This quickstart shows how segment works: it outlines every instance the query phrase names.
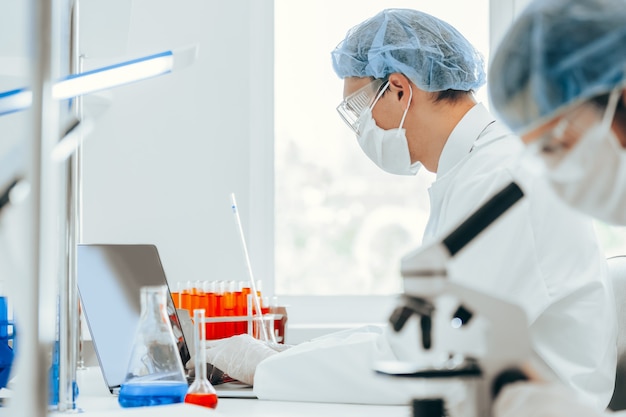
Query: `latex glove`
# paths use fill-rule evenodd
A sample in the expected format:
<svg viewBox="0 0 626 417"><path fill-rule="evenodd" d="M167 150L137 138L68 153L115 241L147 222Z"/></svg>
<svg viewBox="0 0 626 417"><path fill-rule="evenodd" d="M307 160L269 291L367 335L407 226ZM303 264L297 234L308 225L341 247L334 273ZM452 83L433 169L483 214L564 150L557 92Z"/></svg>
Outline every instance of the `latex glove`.
<svg viewBox="0 0 626 417"><path fill-rule="evenodd" d="M209 363L206 363L206 367L207 371L206 375L210 383L214 385L220 384L228 381L225 379L224 372L216 367ZM189 370L188 375L191 377L195 377L196 372L195 367L195 359L191 358L186 364L186 369Z"/></svg>
<svg viewBox="0 0 626 417"><path fill-rule="evenodd" d="M493 417L500 417L580 417L591 417L608 416L609 412L601 412L596 410L577 399L576 393L561 385L535 382L518 382L504 387L493 405Z"/></svg>
<svg viewBox="0 0 626 417"><path fill-rule="evenodd" d="M254 338L247 334L243 334L215 341L208 341L206 346L206 361L218 368L231 377L247 384L253 385L254 380L254 375L258 364L262 361L290 347L289 345L273 344L269 344Z"/></svg>

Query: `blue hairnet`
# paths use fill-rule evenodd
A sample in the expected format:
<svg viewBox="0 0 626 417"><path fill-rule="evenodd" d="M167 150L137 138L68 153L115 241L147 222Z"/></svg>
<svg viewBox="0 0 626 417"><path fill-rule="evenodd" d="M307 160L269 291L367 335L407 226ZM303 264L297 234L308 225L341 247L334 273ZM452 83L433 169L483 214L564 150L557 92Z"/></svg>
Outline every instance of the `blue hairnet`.
<svg viewBox="0 0 626 417"><path fill-rule="evenodd" d="M332 53L333 68L340 78L353 77L365 77L384 78L394 72L402 73L421 89L430 92L441 91L450 89L467 91L477 89L485 83L484 60L481 54L452 26L428 14L414 10L404 9L386 9L348 31L346 38L338 45Z"/></svg>
<svg viewBox="0 0 626 417"><path fill-rule="evenodd" d="M489 73L489 87L491 102L495 110L512 129L520 133L530 130L558 115L571 105L608 92L626 82L626 0L535 0L522 14L508 31L493 57Z"/></svg>

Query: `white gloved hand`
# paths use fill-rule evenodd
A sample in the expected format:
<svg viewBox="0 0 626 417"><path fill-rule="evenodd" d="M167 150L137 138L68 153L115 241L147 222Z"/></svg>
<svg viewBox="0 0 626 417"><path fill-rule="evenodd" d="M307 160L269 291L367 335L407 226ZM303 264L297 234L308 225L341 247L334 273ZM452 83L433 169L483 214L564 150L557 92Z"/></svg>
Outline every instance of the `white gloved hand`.
<svg viewBox="0 0 626 417"><path fill-rule="evenodd" d="M595 410L588 405L577 399L576 393L561 385L555 384L532 382L517 382L504 387L494 403L493 412L494 417L526 417L530 416L537 417L591 417L608 416L608 414Z"/></svg>
<svg viewBox="0 0 626 417"><path fill-rule="evenodd" d="M254 375L258 364L262 361L272 356L289 348L289 345L269 344L254 338L247 334L242 334L228 338L214 341L208 341L206 346L206 361L218 368L231 377L247 384L253 385L254 380ZM193 365L190 360L188 367Z"/></svg>

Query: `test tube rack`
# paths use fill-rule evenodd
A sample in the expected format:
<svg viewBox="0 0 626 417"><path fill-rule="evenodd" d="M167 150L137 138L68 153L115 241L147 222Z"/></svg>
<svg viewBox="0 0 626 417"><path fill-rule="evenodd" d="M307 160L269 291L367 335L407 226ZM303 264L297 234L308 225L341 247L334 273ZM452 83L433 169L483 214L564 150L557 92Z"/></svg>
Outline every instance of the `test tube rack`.
<svg viewBox="0 0 626 417"><path fill-rule="evenodd" d="M284 342L283 332L278 332L280 326L276 325L277 321L282 320L285 315L272 312L272 308L269 308L267 312L263 312L264 306L260 316L255 313L253 306L254 305L252 295L247 295L247 314L239 316L229 316L205 317L204 321L206 325L206 339L210 340L224 338L246 333L257 339L263 339L260 329L260 325L265 326L268 336L279 344Z"/></svg>
<svg viewBox="0 0 626 417"><path fill-rule="evenodd" d="M189 288L181 291L171 292L176 308L187 310L192 318L194 309L201 309L205 310L206 340L212 340L221 339L241 334L248 334L259 339L263 338L260 324L265 325L266 333L272 342L284 343L285 327L287 319L286 308L276 306L268 306L258 291L259 302L261 309L261 315L256 312L253 296L249 288L244 287L241 291L205 292L197 288Z"/></svg>

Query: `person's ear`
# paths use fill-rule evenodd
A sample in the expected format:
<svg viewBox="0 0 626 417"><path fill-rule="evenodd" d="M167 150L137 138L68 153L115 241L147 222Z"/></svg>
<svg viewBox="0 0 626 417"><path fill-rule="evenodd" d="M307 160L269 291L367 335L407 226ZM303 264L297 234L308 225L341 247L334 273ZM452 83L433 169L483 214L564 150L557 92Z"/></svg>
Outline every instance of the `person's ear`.
<svg viewBox="0 0 626 417"><path fill-rule="evenodd" d="M389 90L394 98L399 101L404 110L409 106L409 102L411 98L411 89L410 82L407 77L400 73L393 73L388 77L389 81Z"/></svg>

